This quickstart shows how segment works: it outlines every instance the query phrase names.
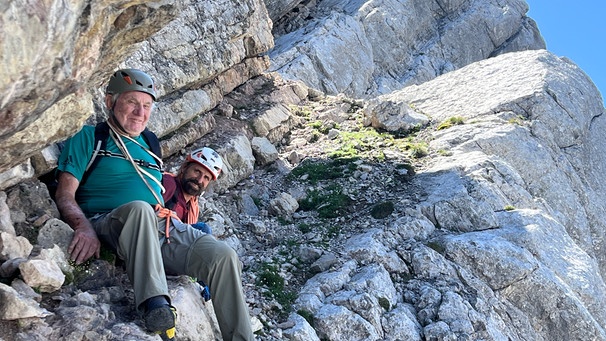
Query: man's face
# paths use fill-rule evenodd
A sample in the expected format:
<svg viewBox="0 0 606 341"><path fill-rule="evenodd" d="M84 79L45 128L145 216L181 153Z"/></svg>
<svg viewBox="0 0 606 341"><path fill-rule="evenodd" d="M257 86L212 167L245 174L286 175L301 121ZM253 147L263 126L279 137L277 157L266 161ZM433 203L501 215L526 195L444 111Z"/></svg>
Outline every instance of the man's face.
<svg viewBox="0 0 606 341"><path fill-rule="evenodd" d="M190 162L183 170L180 179L182 188L185 193L189 195L196 196L201 195L204 190L213 179L211 172L206 169L206 168L195 162Z"/></svg>
<svg viewBox="0 0 606 341"><path fill-rule="evenodd" d="M132 137L138 136L145 128L149 119L153 105L153 99L149 94L137 91L128 91L119 95L117 100L113 107L113 112L116 119L125 131Z"/></svg>

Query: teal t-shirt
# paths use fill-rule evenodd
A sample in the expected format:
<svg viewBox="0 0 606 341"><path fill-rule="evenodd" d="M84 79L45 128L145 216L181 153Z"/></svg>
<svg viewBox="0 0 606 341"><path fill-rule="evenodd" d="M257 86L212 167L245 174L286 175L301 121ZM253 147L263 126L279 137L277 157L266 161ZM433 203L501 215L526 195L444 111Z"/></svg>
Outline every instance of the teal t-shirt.
<svg viewBox="0 0 606 341"><path fill-rule="evenodd" d="M97 155L100 160L94 169L89 175L85 183L78 188L76 199L83 212L89 217L99 213L106 213L123 204L137 200L142 200L154 205L158 203L155 197L137 173L129 160L124 157L112 138L108 138L106 149ZM87 165L90 160L95 149L94 126L84 126L81 131L67 140L58 162L58 170L69 173L81 181ZM162 173L153 157L139 145L126 138L121 137L133 159L140 164L152 176L161 181ZM161 187L146 176L147 181L162 201ZM135 140L144 147L150 149L141 134Z"/></svg>

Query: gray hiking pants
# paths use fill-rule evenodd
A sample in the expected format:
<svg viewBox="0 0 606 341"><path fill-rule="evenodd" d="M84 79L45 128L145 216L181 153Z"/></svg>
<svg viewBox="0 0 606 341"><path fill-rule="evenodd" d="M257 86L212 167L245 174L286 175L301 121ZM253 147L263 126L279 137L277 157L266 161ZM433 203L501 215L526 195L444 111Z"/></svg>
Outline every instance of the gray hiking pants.
<svg viewBox="0 0 606 341"><path fill-rule="evenodd" d="M247 306L244 299L241 281L241 264L235 251L225 243L217 240L213 237L176 220L172 221L169 236L170 243L166 243L165 233L165 218L159 219L151 205L142 201L134 201L121 206L106 214L91 220L94 228L100 240L115 250L118 256L125 261L126 271L134 289L136 308L141 309L141 304L149 298L160 295L168 297L168 289L165 274L188 275L204 281L209 287L217 320L224 340L254 340Z"/></svg>

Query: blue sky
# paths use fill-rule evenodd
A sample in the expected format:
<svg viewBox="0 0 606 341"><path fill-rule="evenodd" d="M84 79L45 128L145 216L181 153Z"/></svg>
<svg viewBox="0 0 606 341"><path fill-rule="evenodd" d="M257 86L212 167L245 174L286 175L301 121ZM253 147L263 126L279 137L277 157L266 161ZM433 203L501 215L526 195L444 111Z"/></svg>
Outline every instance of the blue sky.
<svg viewBox="0 0 606 341"><path fill-rule="evenodd" d="M567 0L526 0L530 8L527 15L535 20L549 51L559 56L566 56L578 65L593 81L601 92L603 99L606 94L606 26L603 22L606 14L606 0L579 0L575 1Z"/></svg>

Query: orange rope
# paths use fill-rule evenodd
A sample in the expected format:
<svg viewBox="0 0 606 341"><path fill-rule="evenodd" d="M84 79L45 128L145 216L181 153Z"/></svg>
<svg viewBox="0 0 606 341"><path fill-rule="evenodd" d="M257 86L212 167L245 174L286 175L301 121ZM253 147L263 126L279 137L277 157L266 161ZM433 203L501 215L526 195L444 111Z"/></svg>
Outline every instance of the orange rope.
<svg viewBox="0 0 606 341"><path fill-rule="evenodd" d="M159 218L165 218L166 222L165 231L166 240L170 245L170 241L169 239L170 235L169 230L170 232L170 225L171 221L170 218L175 218L179 219L176 213L170 209L166 208L159 204L156 204L154 210L155 208L156 213Z"/></svg>

